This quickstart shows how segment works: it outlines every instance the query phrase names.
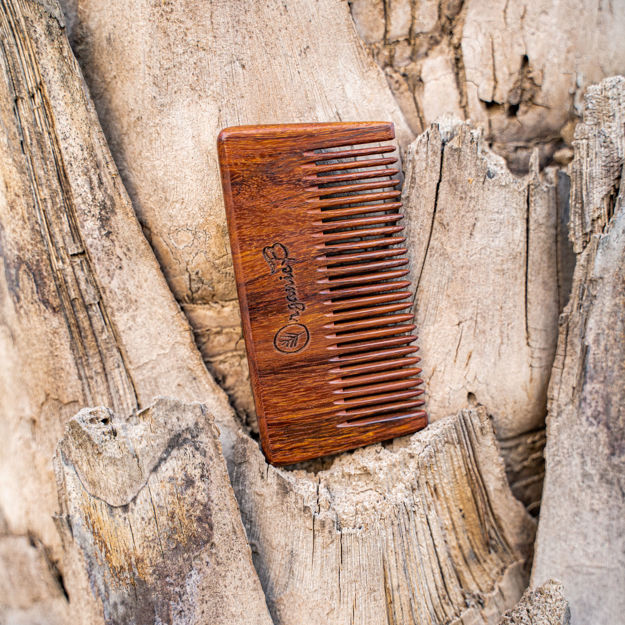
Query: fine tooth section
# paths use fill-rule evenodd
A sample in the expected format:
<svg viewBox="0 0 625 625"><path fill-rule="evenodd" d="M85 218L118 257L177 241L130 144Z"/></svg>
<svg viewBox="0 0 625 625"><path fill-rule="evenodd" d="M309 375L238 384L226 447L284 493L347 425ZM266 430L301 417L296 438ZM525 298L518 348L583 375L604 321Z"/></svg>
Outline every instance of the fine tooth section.
<svg viewBox="0 0 625 625"><path fill-rule="evenodd" d="M331 377L329 381L338 427L363 427L371 424L411 419L424 421L421 371L415 341L411 298L410 281L403 279L408 273L404 244L400 196L397 161L392 144L356 148L345 146L325 151L305 152L304 179L308 191L307 212L314 219L318 269L320 294L324 295L328 321L325 326Z"/></svg>

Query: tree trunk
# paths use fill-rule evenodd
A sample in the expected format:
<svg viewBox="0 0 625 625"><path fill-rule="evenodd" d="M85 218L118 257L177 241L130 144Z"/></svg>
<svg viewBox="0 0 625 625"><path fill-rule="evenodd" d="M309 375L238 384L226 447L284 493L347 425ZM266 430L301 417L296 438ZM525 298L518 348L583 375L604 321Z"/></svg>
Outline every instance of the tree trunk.
<svg viewBox="0 0 625 625"><path fill-rule="evenodd" d="M578 110L570 92L625 66L625 51L611 35L625 17L610 19L585 8L601 34L593 39L565 20L563 32L588 54L585 61L571 54L568 39L550 48L559 16L574 12L573 0L522 8L467 2L284 2L67 0L63 3L71 39L96 107L67 41L64 16L55 0L0 0L0 358L0 429L6 448L0 459L0 623L212 623L302 625L323 621L333 625L496 624L527 587L535 524L542 484L545 411L559 315L568 299L574 257L568 243L568 175L558 164L570 160L570 126ZM410 437L290 468L270 467L258 447L214 147L218 130L234 123L387 119L394 120L403 157L405 220L431 426ZM602 132L588 122L573 167L573 222L578 265L567 324L584 294L593 243L610 217L605 254L623 258L610 203L622 161L589 149ZM503 623L519 623L526 613L543 625L566 623L566 608L554 585L527 595ZM564 491L556 468L534 575L536 582L553 575L541 562L551 560L553 497ZM619 312L615 289L599 293L597 320ZM562 353L562 334L552 390L571 365ZM582 187L590 172L609 182L607 192ZM614 96L600 105L599 121L620 110ZM600 65L591 47L604 41L613 52ZM477 120L480 126L454 119L435 120L444 111ZM599 368L593 385L612 391ZM570 410L552 400L551 412ZM601 202L578 199L591 191ZM553 446L568 440L556 430ZM544 20L537 33L530 20ZM616 350L606 362L619 364Z"/></svg>
<svg viewBox="0 0 625 625"><path fill-rule="evenodd" d="M607 79L588 91L583 122L577 126L575 137L575 158L571 165L571 233L577 256L571 299L563 315L550 390L545 496L533 572L534 583L541 583L550 576L556 576L565 584L575 622L590 622L600 625L620 622L625 608L625 479L625 196L623 170L625 159L625 78Z"/></svg>

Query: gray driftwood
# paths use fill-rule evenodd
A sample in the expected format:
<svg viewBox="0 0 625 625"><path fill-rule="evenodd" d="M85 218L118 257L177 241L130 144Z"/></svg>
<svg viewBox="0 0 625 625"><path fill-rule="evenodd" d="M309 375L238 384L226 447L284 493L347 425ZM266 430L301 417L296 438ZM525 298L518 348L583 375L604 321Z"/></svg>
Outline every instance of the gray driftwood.
<svg viewBox="0 0 625 625"><path fill-rule="evenodd" d="M362 48L352 24L347 3L330 0L215 1L189 0L161 3L129 2L125 0L70 0L65 2L73 16L72 40L123 179L169 285L194 328L196 340L210 369L228 392L239 413L256 427L241 331L216 152L216 137L220 130L228 125L308 121L392 119L403 144L413 139L376 63Z"/></svg>
<svg viewBox="0 0 625 625"><path fill-rule="evenodd" d="M233 481L257 568L274 621L282 625L299 625L304 623L429 625L458 623L497 623L502 611L514 605L525 587L527 560L535 526L521 505L510 493L492 429L484 409L465 411L431 425L428 429L387 446L375 445L337 458L331 468L314 473L273 468L265 463L255 443L241 435L235 449Z"/></svg>
<svg viewBox="0 0 625 625"><path fill-rule="evenodd" d="M74 622L96 623L101 612L107 625L170 623L178 625L271 625L260 584L253 572L250 552L228 476L216 429L204 406L163 398L128 419L118 419L106 408L83 409L70 421L54 458L62 512L58 520L69 562L65 577L72 589L84 587Z"/></svg>
<svg viewBox="0 0 625 625"><path fill-rule="evenodd" d="M0 377L0 408L2 437L0 507L8 536L31 536L36 545L40 543L60 578L65 572L65 553L52 518L58 507L51 457L69 418L83 406L101 404L112 408L121 420L149 404L160 392L186 400L201 400L219 423L225 444L231 440L236 422L225 396L205 369L184 316L173 299L139 225L112 160L86 88L63 31L63 16L56 2L9 0L0 4L0 124L0 352L3 356ZM88 598L68 582L65 589L72 599L75 619ZM259 595L240 596L254 613ZM42 583L39 588L50 588L50 602L58 596L54 583ZM240 573L256 579L251 567ZM235 514L230 522L240 523Z"/></svg>
<svg viewBox="0 0 625 625"><path fill-rule="evenodd" d="M508 160L511 169L518 173L527 173L532 152L537 148L543 165L553 157L559 162L570 160L570 143L576 119L581 113L583 91L591 84L611 75L624 72L625 48L620 34L625 27L625 12L620 4L581 2L577 0L523 0L516 2L505 0L351 0L349 4L359 33L382 68L412 130L418 134L444 114L451 114L474 122L485 128L487 141Z"/></svg>
<svg viewBox="0 0 625 625"><path fill-rule="evenodd" d="M527 590L517 605L505 614L499 625L570 625L570 612L562 584L553 580L549 580L535 590Z"/></svg>
<svg viewBox="0 0 625 625"><path fill-rule="evenodd" d="M562 318L557 353L550 390L546 453L547 471L532 583L539 584L550 576L562 580L571 606L572 624L611 625L622 621L625 613L625 428L625 195L623 172L625 160L625 77L607 79L587 92L583 123L576 130L575 157L571 165L571 235L578 255L571 298Z"/></svg>
<svg viewBox="0 0 625 625"><path fill-rule="evenodd" d="M433 125L409 147L406 157L406 176L403 193L412 281L416 288L415 309L430 418L435 419L470 405L482 404L492 416L498 438L504 441L510 476L516 492L532 507L538 506L542 478L540 444L545 439L540 434L546 410L546 395L556 343L558 314L570 288L571 254L566 235L566 200L558 184L558 173L552 169L539 174L536 158L530 174L518 179L509 172L503 159L489 150L480 130L466 123L450 120Z"/></svg>

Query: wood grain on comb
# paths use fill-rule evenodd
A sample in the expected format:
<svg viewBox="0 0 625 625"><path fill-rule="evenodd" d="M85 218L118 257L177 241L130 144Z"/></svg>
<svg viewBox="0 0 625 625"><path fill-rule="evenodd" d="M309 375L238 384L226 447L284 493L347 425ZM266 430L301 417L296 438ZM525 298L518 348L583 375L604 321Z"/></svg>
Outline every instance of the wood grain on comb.
<svg viewBox="0 0 625 625"><path fill-rule="evenodd" d="M414 432L427 425L413 331L407 262L405 255L398 173L393 143L394 131L391 123L330 123L231 127L219 133L218 148L231 243L245 339L263 449L272 464L289 464Z"/></svg>

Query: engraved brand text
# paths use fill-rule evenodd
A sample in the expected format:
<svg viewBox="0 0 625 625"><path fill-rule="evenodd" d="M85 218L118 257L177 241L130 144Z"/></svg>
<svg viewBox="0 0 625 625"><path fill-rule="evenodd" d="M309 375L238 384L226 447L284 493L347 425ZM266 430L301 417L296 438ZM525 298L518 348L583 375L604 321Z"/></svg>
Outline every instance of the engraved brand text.
<svg viewBox="0 0 625 625"><path fill-rule="evenodd" d="M298 297L295 281L294 270L292 264L295 260L289 257L288 249L282 243L275 243L271 246L268 246L263 249L263 256L270 269L271 274L280 273L278 279L282 282L289 312L289 321L294 322L298 321L301 313L305 310L306 306Z"/></svg>

